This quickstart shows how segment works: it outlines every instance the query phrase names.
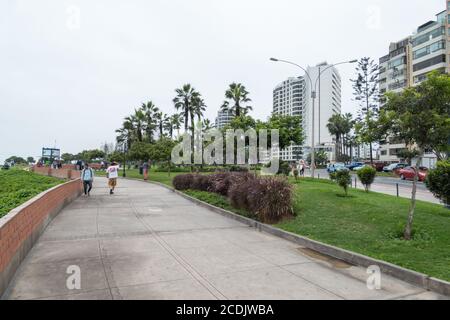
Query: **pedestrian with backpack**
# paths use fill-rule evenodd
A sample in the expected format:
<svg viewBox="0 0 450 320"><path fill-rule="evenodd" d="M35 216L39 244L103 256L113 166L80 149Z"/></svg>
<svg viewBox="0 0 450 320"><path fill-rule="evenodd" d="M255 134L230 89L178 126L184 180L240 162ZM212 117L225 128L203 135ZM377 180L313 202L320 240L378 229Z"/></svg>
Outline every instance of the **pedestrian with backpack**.
<svg viewBox="0 0 450 320"><path fill-rule="evenodd" d="M81 173L81 180L83 184L83 187L85 196L90 196L90 191L92 190L94 177L94 172L90 167L89 169L89 165L86 163L84 166L84 168Z"/></svg>

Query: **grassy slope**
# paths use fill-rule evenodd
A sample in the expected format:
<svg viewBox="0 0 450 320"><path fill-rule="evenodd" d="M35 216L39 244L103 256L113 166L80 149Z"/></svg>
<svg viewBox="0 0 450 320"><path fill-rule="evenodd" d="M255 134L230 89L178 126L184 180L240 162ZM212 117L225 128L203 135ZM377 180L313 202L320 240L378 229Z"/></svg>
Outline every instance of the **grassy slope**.
<svg viewBox="0 0 450 320"><path fill-rule="evenodd" d="M295 197L294 205L297 216L293 219L280 223L276 227L323 242L353 251L450 281L450 211L439 205L418 201L414 225L415 232L413 240L408 242L400 239L406 219L410 200L372 192L367 195L364 191L351 189L348 198L342 197L343 191L331 181L303 179L295 185ZM248 214L231 207L226 197L210 193L197 191L186 191L187 194L214 205L244 215ZM151 172L149 176L150 180L170 185L173 177L180 173L172 173L170 178L167 173L159 173ZM127 176L141 178L137 171L132 170Z"/></svg>
<svg viewBox="0 0 450 320"><path fill-rule="evenodd" d="M10 170L0 171L0 218L9 212L9 211L25 202L40 193L65 181L64 180L43 176L22 170L16 169L12 169Z"/></svg>

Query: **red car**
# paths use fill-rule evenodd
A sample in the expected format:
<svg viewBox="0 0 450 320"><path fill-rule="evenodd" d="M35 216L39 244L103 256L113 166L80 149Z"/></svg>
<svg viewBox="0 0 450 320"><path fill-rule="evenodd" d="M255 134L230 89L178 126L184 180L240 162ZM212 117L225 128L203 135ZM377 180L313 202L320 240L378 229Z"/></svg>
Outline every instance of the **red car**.
<svg viewBox="0 0 450 320"><path fill-rule="evenodd" d="M404 180L414 180L415 172L413 168L409 166L399 170L398 174L399 174L401 179ZM422 182L425 181L427 175L427 171L420 167L418 175L418 180Z"/></svg>

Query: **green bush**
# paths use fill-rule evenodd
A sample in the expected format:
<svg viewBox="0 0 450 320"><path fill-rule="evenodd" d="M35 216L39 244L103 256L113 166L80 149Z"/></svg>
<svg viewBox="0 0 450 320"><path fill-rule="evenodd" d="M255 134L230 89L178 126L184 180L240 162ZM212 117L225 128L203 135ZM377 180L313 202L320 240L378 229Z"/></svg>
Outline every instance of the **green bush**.
<svg viewBox="0 0 450 320"><path fill-rule="evenodd" d="M357 172L357 176L358 176L361 182L364 186L366 192L369 192L370 187L372 183L373 183L376 176L377 170L372 167L364 167Z"/></svg>
<svg viewBox="0 0 450 320"><path fill-rule="evenodd" d="M336 172L336 180L337 184L343 188L347 197L348 194L348 188L351 183L351 176L349 171L347 170L341 170Z"/></svg>
<svg viewBox="0 0 450 320"><path fill-rule="evenodd" d="M427 187L436 197L440 199L448 206L450 206L450 161L442 161L438 162L436 168L431 170L428 174L425 183Z"/></svg>

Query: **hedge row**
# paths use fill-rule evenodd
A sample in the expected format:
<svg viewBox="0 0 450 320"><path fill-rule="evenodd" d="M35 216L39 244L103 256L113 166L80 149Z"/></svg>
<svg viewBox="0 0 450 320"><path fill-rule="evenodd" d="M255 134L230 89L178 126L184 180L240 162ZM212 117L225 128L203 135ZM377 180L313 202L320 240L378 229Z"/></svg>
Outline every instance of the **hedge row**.
<svg viewBox="0 0 450 320"><path fill-rule="evenodd" d="M286 179L273 177L262 178L247 172L226 172L209 175L191 174L177 175L173 180L173 186L178 190L196 190L216 193L228 197L232 206L238 209L243 209L252 214L261 221L267 223L276 223L285 217L289 217L293 215L292 201L293 193L292 186L288 183Z"/></svg>

